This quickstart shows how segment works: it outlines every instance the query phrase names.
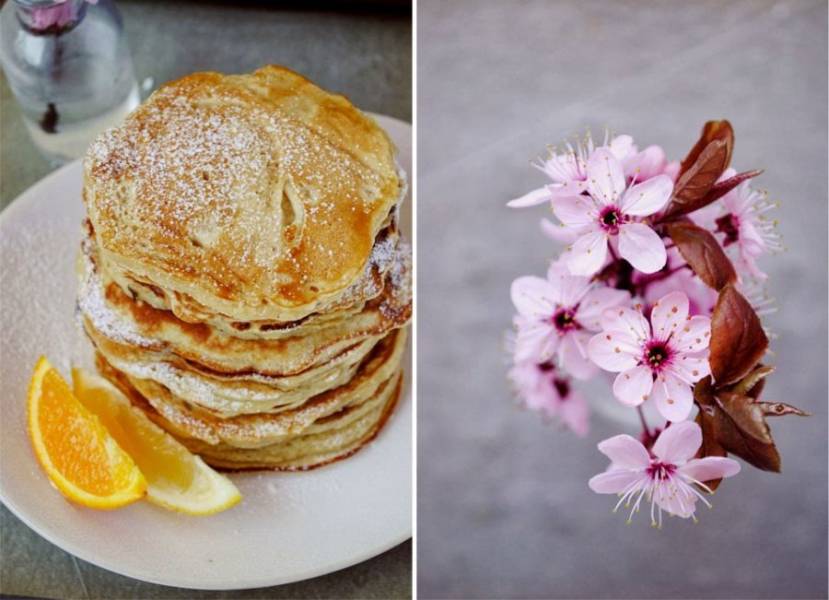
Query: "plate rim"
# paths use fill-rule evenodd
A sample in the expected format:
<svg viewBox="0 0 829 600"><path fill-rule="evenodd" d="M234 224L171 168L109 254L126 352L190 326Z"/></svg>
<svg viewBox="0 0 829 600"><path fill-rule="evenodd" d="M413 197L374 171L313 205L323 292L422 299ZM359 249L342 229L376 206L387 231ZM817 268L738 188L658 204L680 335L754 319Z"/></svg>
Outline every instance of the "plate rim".
<svg viewBox="0 0 829 600"><path fill-rule="evenodd" d="M239 579L218 580L208 585L196 585L191 581L186 582L172 578L158 578L150 574L140 573L107 561L105 557L93 556L83 547L72 541L44 531L39 524L35 524L25 513L5 492L0 478L0 502L18 519L39 536L64 551L77 558L113 573L149 583L177 588L210 591L245 590L284 585L330 574L369 560L399 545L412 538L414 506L408 527L403 532L383 543L344 559L333 561L289 575L273 575L245 580L240 587ZM53 180L63 176L64 172L74 169L83 159L79 158L65 164L44 176L18 195L0 213L0 229L18 212L32 203L38 196L38 190L48 185ZM377 121L385 130L390 123L409 129L409 139L411 144L412 124L403 120L378 113L363 111ZM415 411L413 401L413 382L410 378L409 383L404 389L400 405L411 404L412 435L414 431ZM412 339L410 335L407 345L412 349ZM414 208L410 190L409 204ZM412 174L407 172L407 177L411 182ZM414 153L412 152L412 165L414 165ZM269 472L260 470L261 475ZM414 486L412 502L414 504ZM412 456L415 451L412 445Z"/></svg>

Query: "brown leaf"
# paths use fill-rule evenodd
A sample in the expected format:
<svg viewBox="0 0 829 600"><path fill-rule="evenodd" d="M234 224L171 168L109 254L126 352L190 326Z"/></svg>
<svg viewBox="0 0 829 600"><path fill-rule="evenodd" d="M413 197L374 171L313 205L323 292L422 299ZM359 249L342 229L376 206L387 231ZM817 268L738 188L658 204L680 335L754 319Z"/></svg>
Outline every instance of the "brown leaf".
<svg viewBox="0 0 829 600"><path fill-rule="evenodd" d="M755 369L750 372L741 380L728 390L743 395L748 395L756 400L761 394L765 384L766 377L774 371L774 367L758 364Z"/></svg>
<svg viewBox="0 0 829 600"><path fill-rule="evenodd" d="M739 173L725 180L715 183L697 208L701 208L717 200L742 183L763 173L763 169L755 170Z"/></svg>
<svg viewBox="0 0 829 600"><path fill-rule="evenodd" d="M702 444L696 455L697 458L703 458L708 456L725 457L727 452L718 441L715 418L717 409L710 385L710 376L697 383L694 389L694 397L700 407L700 411L695 419L702 432ZM722 479L716 479L704 482L712 491L717 489Z"/></svg>
<svg viewBox="0 0 829 600"><path fill-rule="evenodd" d="M798 408L788 404L780 402L773 403L771 402L758 402L765 416L783 416L792 414L799 416L811 416L811 414Z"/></svg>
<svg viewBox="0 0 829 600"><path fill-rule="evenodd" d="M768 341L759 318L747 300L731 285L727 285L721 291L712 315L709 362L716 385L720 387L735 383L747 375L763 356L768 346Z"/></svg>
<svg viewBox="0 0 829 600"><path fill-rule="evenodd" d="M780 416L790 414L809 416L804 411L784 403L757 402L753 397L732 391L736 389L746 389L753 393L773 368L761 365L730 389L716 388L713 384L710 376L698 381L694 389L694 398L700 409L696 419L702 430L703 441L696 457L715 456L724 456L729 453L739 456L757 468L780 472L780 457L766 420L766 416ZM713 490L719 485L720 480L704 482Z"/></svg>
<svg viewBox="0 0 829 600"><path fill-rule="evenodd" d="M718 290L731 283L736 282L736 273L733 266L714 236L703 228L699 227L688 221L681 221L667 224L667 232L676 245L679 251L691 268L705 284L714 289Z"/></svg>
<svg viewBox="0 0 829 600"><path fill-rule="evenodd" d="M726 167L730 162L731 154L733 150L734 140L734 133L730 123L726 120L708 121L704 126L699 139L691 150L682 162L679 173L680 177L691 168L691 167L697 160L704 149L714 140L722 140L726 142L727 146L727 154Z"/></svg>
<svg viewBox="0 0 829 600"><path fill-rule="evenodd" d="M725 141L719 140L714 140L702 151L697 160L684 175L679 178L674 186L673 195L661 219L668 220L689 213L705 205L705 198L727 167L728 147Z"/></svg>
<svg viewBox="0 0 829 600"><path fill-rule="evenodd" d="M762 403L755 402L752 398L729 392L718 392L717 398L720 409L714 418L717 440L727 452L737 455L759 469L780 472L780 457L766 421Z"/></svg>

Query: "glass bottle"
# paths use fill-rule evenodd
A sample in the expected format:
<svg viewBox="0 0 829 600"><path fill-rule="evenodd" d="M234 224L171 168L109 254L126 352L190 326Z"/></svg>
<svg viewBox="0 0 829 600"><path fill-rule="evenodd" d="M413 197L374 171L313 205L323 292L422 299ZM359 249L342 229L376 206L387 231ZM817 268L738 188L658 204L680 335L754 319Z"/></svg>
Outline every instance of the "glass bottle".
<svg viewBox="0 0 829 600"><path fill-rule="evenodd" d="M27 128L35 144L48 160L55 166L83 155L88 145L97 134L107 128L118 124L139 102L139 94L119 11L110 0L8 0L0 12L0 60L10 86L22 110Z"/></svg>

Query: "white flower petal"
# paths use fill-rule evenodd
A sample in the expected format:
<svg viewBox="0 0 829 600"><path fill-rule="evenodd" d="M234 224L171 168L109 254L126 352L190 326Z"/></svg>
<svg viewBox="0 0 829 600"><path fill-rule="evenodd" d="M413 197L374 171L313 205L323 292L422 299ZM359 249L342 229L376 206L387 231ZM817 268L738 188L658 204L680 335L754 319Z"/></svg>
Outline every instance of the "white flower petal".
<svg viewBox="0 0 829 600"><path fill-rule="evenodd" d="M678 469L681 473L695 480L703 483L714 480L735 475L740 471L740 464L735 460L723 457L707 457L699 459L692 459Z"/></svg>
<svg viewBox="0 0 829 600"><path fill-rule="evenodd" d="M579 305L576 316L576 320L585 328L592 331L597 331L601 330L601 317L606 310L625 305L630 301L630 296L627 291L604 287L597 287L585 294Z"/></svg>
<svg viewBox="0 0 829 600"><path fill-rule="evenodd" d="M521 208L535 206L551 200L552 195L546 186L545 187L534 190L518 198L514 199L507 203L507 206L513 208Z"/></svg>
<svg viewBox="0 0 829 600"><path fill-rule="evenodd" d="M551 264L548 270L547 277L549 282L557 291L557 303L562 306L568 308L573 308L580 302L591 285L590 278L571 274L568 267L560 261L556 261Z"/></svg>
<svg viewBox="0 0 829 600"><path fill-rule="evenodd" d="M644 485L647 476L635 471L620 469L612 469L597 475L589 480L588 485L593 492L603 494L617 494L633 486L638 482Z"/></svg>
<svg viewBox="0 0 829 600"><path fill-rule="evenodd" d="M566 227L584 227L596 222L598 218L598 213L595 203L590 199L584 196L568 197L556 198L552 206L553 213Z"/></svg>
<svg viewBox="0 0 829 600"><path fill-rule="evenodd" d="M653 385L653 377L651 369L643 364L619 373L615 379L613 386L613 392L615 397L621 402L629 406L637 406L643 403L650 395Z"/></svg>
<svg viewBox="0 0 829 600"><path fill-rule="evenodd" d="M653 388L652 396L661 415L669 421L674 422L684 421L689 415L693 406L693 397L690 385L678 378L669 371L658 376Z"/></svg>
<svg viewBox="0 0 829 600"><path fill-rule="evenodd" d="M558 355L561 365L564 370L575 378L582 380L590 379L598 370L596 366L588 357L583 354L576 341L577 331L571 331L561 339L558 349Z"/></svg>
<svg viewBox="0 0 829 600"><path fill-rule="evenodd" d="M588 355L591 360L604 370L615 372L625 371L636 366L639 360L639 347L633 343L629 337L622 332L605 331L592 337L588 345Z"/></svg>
<svg viewBox="0 0 829 600"><path fill-rule="evenodd" d="M705 316L697 315L686 321L674 334L671 345L680 352L685 353L691 353L703 351L709 347L710 337L711 319Z"/></svg>
<svg viewBox="0 0 829 600"><path fill-rule="evenodd" d="M670 369L676 376L689 384L693 384L709 374L710 374L710 367L707 356L703 355L697 355L679 354L671 359L671 364Z"/></svg>
<svg viewBox="0 0 829 600"><path fill-rule="evenodd" d="M540 226L543 233L550 239L567 244L571 244L579 237L582 232L579 230L568 227L562 224L556 224L546 218L542 218L540 222Z"/></svg>
<svg viewBox="0 0 829 600"><path fill-rule="evenodd" d="M609 144L609 149L620 162L624 162L624 161L637 153L637 147L633 142L633 138L629 135L623 135L625 134L614 137Z"/></svg>
<svg viewBox="0 0 829 600"><path fill-rule="evenodd" d="M601 317L601 325L604 330L620 331L625 332L635 340L641 344L651 337L650 325L640 311L627 307L619 307L604 311Z"/></svg>
<svg viewBox="0 0 829 600"><path fill-rule="evenodd" d="M522 316L535 319L544 319L552 316L558 303L558 290L546 280L535 276L523 276L514 280L511 286L511 299L517 310Z"/></svg>
<svg viewBox="0 0 829 600"><path fill-rule="evenodd" d="M659 175L642 183L634 185L626 191L622 199L620 208L624 214L642 217L651 215L662 209L669 199L673 190L673 183L670 178L665 175Z"/></svg>
<svg viewBox="0 0 829 600"><path fill-rule="evenodd" d="M644 181L666 172L667 162L664 150L660 146L652 145L623 161L626 176L631 177L637 181Z"/></svg>
<svg viewBox="0 0 829 600"><path fill-rule="evenodd" d="M636 269L644 273L653 273L663 268L667 259L667 254L662 239L647 225L640 223L629 223L619 226L619 254L625 259Z"/></svg>
<svg viewBox="0 0 829 600"><path fill-rule="evenodd" d="M587 190L587 182L579 179L571 179L558 185L549 186L554 199L560 197L571 197L578 196Z"/></svg>
<svg viewBox="0 0 829 600"><path fill-rule="evenodd" d="M688 323L689 300L685 293L676 291L669 293L658 300L654 305L651 315L651 321L654 337L661 340L666 340L671 336L680 332ZM672 348L679 349L672 343Z"/></svg>
<svg viewBox="0 0 829 600"><path fill-rule="evenodd" d="M556 330L551 327L549 335L545 338L544 342L541 346L539 355L537 359L537 362L541 363L550 361L556 353L560 343L561 339Z"/></svg>
<svg viewBox="0 0 829 600"><path fill-rule="evenodd" d="M591 156L587 165L587 187L590 194L597 202L606 205L614 204L621 196L625 188L625 179L622 167L619 161L607 147L597 149Z"/></svg>
<svg viewBox="0 0 829 600"><path fill-rule="evenodd" d="M683 421L669 426L662 432L654 444L652 450L655 456L664 462L676 465L682 465L695 455L702 443L702 434L700 426L692 421Z"/></svg>
<svg viewBox="0 0 829 600"><path fill-rule="evenodd" d="M542 362L541 355L552 339L554 344L558 337L552 326L543 322L530 322L519 327L516 333L515 344L514 358L516 362L530 361L534 363Z"/></svg>
<svg viewBox="0 0 829 600"><path fill-rule="evenodd" d="M567 265L571 273L575 275L590 276L597 272L603 265L605 261L607 253L607 241L605 233L597 230L586 234L580 237L571 247L566 256Z"/></svg>
<svg viewBox="0 0 829 600"><path fill-rule="evenodd" d="M604 440L598 444L598 449L610 459L614 467L619 467L629 469L644 469L648 467L650 463L650 457L645 447L637 440L631 436L626 434L620 434Z"/></svg>

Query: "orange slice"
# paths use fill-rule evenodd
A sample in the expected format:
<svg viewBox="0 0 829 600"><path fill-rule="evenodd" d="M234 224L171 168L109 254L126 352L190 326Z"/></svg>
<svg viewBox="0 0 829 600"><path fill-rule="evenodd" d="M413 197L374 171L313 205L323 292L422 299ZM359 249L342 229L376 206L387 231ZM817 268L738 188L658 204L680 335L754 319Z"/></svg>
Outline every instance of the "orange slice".
<svg viewBox="0 0 829 600"><path fill-rule="evenodd" d="M73 369L72 374L74 392L79 401L92 413L97 416L110 433L135 461L147 480L147 500L162 507L192 515L210 515L230 508L239 502L242 497L235 485L226 477L215 471L169 434L150 420L143 411L132 406L126 396L105 379L81 369Z"/></svg>
<svg viewBox="0 0 829 600"><path fill-rule="evenodd" d="M28 430L35 454L52 483L67 499L85 506L102 509L115 509L140 499L146 491L146 481L136 464L122 449L96 417L78 401L67 384L45 357L41 357L35 367L30 384L27 403L28 413Z"/></svg>

